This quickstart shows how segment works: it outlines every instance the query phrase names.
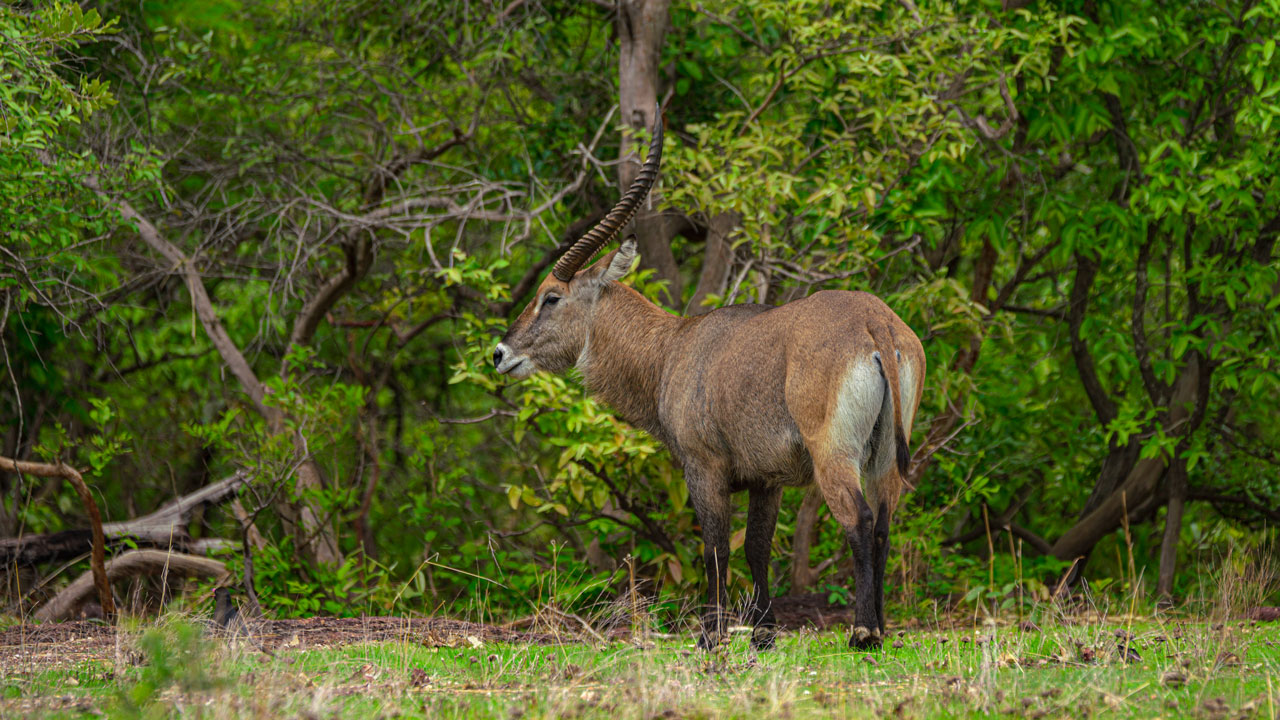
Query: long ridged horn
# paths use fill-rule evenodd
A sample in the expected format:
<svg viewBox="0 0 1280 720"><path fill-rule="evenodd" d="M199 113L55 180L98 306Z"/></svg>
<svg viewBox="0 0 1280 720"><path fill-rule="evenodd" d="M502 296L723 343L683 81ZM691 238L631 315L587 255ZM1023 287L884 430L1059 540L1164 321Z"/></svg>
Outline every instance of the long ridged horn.
<svg viewBox="0 0 1280 720"><path fill-rule="evenodd" d="M552 271L553 275L562 282L569 282L577 271L603 246L611 241L624 226L630 221L649 192L657 177L661 160L663 144L663 125L660 105L658 105L647 157L639 173L625 194L605 218L589 231L564 253L556 263Z"/></svg>

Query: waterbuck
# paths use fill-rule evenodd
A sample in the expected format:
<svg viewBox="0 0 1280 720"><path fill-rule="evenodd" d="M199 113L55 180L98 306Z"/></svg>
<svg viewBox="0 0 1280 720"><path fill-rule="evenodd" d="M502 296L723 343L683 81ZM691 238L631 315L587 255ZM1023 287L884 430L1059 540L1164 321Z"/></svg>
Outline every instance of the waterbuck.
<svg viewBox="0 0 1280 720"><path fill-rule="evenodd" d="M583 265L627 224L655 181L662 153L662 126L659 114L645 164L626 194L604 219L567 250L493 351L496 371L520 379L539 371L562 373L576 366L590 392L627 421L661 440L683 465L690 498L701 526L708 583L708 609L702 617L701 647L710 649L728 637L727 561L730 550L731 493L749 491L745 552L755 588L747 620L754 626L752 646L762 649L772 646L776 626L768 589L769 555L783 488L816 483L831 512L843 528L852 551L855 583L852 648L877 649L885 635L883 588L891 520L901 494L909 456L908 437L922 391L925 363L923 348L914 332L877 297L863 292L825 291L776 307L759 304L733 304L696 317L673 316L618 280L630 271L637 251L633 238L585 269Z"/></svg>

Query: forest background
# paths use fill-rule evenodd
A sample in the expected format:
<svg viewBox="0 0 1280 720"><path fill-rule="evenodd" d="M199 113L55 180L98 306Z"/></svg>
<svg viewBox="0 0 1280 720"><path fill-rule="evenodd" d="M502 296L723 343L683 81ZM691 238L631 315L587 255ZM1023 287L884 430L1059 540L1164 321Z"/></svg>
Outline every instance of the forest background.
<svg viewBox="0 0 1280 720"><path fill-rule="evenodd" d="M612 205L633 176L658 100L668 128L662 180L635 225L643 260L633 284L675 312L701 313L732 302L782 303L823 288L864 289L883 297L923 339L930 371L912 442L911 492L895 532L888 591L899 610L930 615L971 601L1004 605L1047 598L1058 586L1184 602L1210 590L1214 568L1242 565L1275 550L1280 461L1280 286L1279 1L1191 3L1002 0L948 2L419 0L398 3L193 0L188 2L6 3L0 10L0 457L78 467L106 523L109 558L149 544L216 558L240 580L250 559L257 596L269 615L454 612L516 617L548 603L571 610L612 598L636 581L657 604L688 602L701 578L698 532L679 469L660 445L585 397L578 379L543 376L513 384L487 366L494 341L560 251ZM88 505L62 477L0 471L0 525L5 615L26 615L88 566ZM775 542L774 585L847 602L849 563L840 532L815 495L788 490ZM211 485L217 494L158 537L116 526ZM116 586L136 610L152 609L165 598L155 577ZM748 588L740 553L731 576L736 591Z"/></svg>

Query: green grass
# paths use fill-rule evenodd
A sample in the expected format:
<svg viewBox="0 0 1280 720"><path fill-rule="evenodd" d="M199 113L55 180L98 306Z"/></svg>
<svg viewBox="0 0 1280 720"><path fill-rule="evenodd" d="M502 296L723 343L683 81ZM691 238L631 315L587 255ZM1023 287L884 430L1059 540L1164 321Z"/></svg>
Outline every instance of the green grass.
<svg viewBox="0 0 1280 720"><path fill-rule="evenodd" d="M172 624L148 636L122 635L113 656L42 665L16 658L4 658L0 717L236 717L373 718L382 717L537 718L852 717L957 718L986 716L1147 718L1151 717L1280 718L1280 626L1146 620L1123 625L1099 621L1053 624L1028 632L1009 626L895 633L882 652L864 653L848 650L844 631L789 633L769 653L753 653L742 635L715 656L693 649L691 637L658 639L640 646L623 642L541 646L463 642L461 647L426 647L411 640L304 649L281 647L272 658L242 644L232 647ZM1133 633L1137 657L1123 658L1116 631Z"/></svg>

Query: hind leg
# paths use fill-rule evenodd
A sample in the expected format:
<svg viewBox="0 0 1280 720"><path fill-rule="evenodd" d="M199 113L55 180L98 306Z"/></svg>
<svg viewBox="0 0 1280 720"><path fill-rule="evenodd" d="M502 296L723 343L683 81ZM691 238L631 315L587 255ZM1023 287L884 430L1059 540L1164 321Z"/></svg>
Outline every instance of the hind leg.
<svg viewBox="0 0 1280 720"><path fill-rule="evenodd" d="M886 502L879 502L874 534L875 549L874 556L874 581L875 604L879 631L882 638L887 636L884 606L884 581L890 547L890 530L892 513Z"/></svg>
<svg viewBox="0 0 1280 720"><path fill-rule="evenodd" d="M875 649L880 647L884 636L877 606L875 517L861 490L859 474L856 465L850 462L829 462L821 465L815 464L815 478L832 514L842 526L851 550L854 566L854 626L849 643L851 647L862 649Z"/></svg>
<svg viewBox="0 0 1280 720"><path fill-rule="evenodd" d="M864 493L862 470L865 459L876 459L875 446L870 443L877 421L883 413L888 395L879 364L867 356L842 368L837 365L808 366L788 372L786 391L787 405L812 460L814 478L833 516L841 524L852 552L854 567L854 627L850 645L862 649L878 648L882 640L875 593L875 515ZM828 388L829 392L814 392L815 388Z"/></svg>
<svg viewBox="0 0 1280 720"><path fill-rule="evenodd" d="M862 481L868 504L875 509L875 522L873 534L874 587L876 614L879 629L882 636L887 637L884 603L884 582L887 569L887 562L891 546L890 533L893 518L902 490L902 482L897 470L887 466L886 458L880 457L881 462L872 464Z"/></svg>

